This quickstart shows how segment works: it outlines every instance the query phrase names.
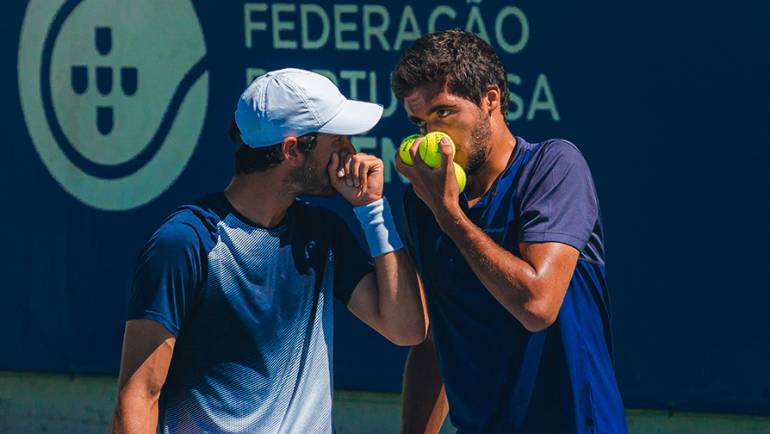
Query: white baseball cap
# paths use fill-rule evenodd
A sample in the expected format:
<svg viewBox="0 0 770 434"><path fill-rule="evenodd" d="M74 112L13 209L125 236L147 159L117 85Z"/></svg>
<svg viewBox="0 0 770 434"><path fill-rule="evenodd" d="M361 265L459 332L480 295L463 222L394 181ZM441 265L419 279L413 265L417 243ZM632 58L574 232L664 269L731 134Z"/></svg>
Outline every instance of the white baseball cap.
<svg viewBox="0 0 770 434"><path fill-rule="evenodd" d="M235 121L241 133L241 137L245 144L252 148L261 148L279 143L285 138L291 136L300 136L315 132L343 135L353 135L365 133L375 126L382 116L383 110L382 105L366 102L348 100L330 80L322 75L309 71L292 68L288 68L269 72L256 78L240 97L235 114Z"/></svg>

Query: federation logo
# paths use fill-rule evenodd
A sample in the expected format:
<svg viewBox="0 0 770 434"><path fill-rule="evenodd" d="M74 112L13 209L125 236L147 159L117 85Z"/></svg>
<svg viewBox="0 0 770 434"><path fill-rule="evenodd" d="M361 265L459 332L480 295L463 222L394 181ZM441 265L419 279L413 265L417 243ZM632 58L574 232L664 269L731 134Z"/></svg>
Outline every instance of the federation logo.
<svg viewBox="0 0 770 434"><path fill-rule="evenodd" d="M206 48L202 28L190 0L29 0L20 38L18 72L21 103L28 130L36 150L47 169L63 189L85 204L98 209L114 211L128 210L145 204L163 193L182 173L200 138L208 101L209 86L205 60Z"/></svg>

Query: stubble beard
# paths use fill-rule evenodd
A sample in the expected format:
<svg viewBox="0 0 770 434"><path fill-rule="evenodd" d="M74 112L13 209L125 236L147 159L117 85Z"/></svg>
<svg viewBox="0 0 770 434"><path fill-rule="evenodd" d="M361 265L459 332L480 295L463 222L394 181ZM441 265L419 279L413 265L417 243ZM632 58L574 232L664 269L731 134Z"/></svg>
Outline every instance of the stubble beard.
<svg viewBox="0 0 770 434"><path fill-rule="evenodd" d="M471 137L470 150L465 170L468 175L476 173L487 161L489 154L489 148L490 126L489 127L490 116L484 112L480 110L479 116L477 121L471 132Z"/></svg>
<svg viewBox="0 0 770 434"><path fill-rule="evenodd" d="M319 165L314 164L311 155L307 155L305 163L300 167L291 173L287 182L292 190L299 195L328 197L333 196L336 192L330 182L326 168Z"/></svg>

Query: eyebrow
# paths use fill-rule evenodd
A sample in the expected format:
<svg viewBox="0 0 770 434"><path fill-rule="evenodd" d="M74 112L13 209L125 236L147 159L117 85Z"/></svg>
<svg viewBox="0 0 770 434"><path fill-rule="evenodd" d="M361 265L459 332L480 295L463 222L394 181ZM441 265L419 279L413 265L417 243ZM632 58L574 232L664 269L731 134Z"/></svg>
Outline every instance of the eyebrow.
<svg viewBox="0 0 770 434"><path fill-rule="evenodd" d="M455 109L457 105L451 104L439 104L432 107L431 108L428 113L429 116L439 110L448 109ZM412 115L411 115L407 118L414 123L416 123L422 121L422 119Z"/></svg>

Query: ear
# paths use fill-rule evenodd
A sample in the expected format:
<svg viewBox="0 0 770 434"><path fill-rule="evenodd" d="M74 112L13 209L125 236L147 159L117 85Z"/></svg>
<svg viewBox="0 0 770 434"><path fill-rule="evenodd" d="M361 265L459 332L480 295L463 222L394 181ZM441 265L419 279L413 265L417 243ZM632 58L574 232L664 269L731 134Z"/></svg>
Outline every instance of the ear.
<svg viewBox="0 0 770 434"><path fill-rule="evenodd" d="M501 94L500 89L496 86L490 86L482 98L482 102L486 109L490 115L495 112L499 111L500 105L500 100Z"/></svg>
<svg viewBox="0 0 770 434"><path fill-rule="evenodd" d="M282 141L281 145L281 149L284 157L284 161L286 161L292 164L299 162L300 158L301 152L298 146L297 138L293 136L289 136Z"/></svg>

